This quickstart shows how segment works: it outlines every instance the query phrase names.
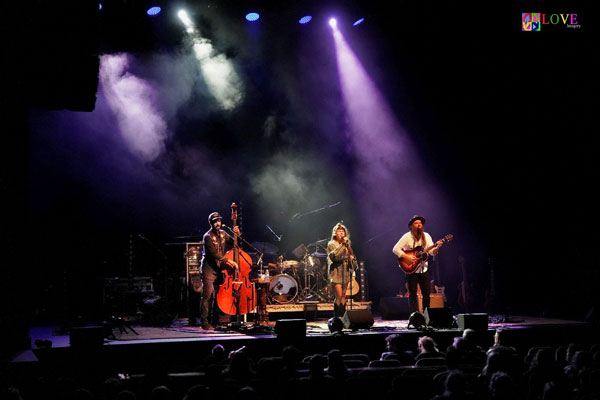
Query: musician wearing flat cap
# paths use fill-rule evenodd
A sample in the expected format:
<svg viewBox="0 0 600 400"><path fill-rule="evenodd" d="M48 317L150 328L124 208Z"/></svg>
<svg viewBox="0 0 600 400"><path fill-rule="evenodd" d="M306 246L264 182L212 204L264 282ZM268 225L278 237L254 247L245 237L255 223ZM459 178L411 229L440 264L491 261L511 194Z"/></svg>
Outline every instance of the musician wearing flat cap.
<svg viewBox="0 0 600 400"><path fill-rule="evenodd" d="M200 316L202 328L206 330L213 330L214 328L209 319L211 304L216 297L216 292L218 288L216 282L222 270L227 267L237 268L235 261L225 258L225 246L233 243L233 238L222 229L222 216L217 212L213 212L208 216L208 221L211 228L203 235L203 256L201 261L200 270L203 284L202 291L202 297L200 305ZM197 310L192 310L190 317L190 325L196 324L195 311ZM241 234L237 225L233 230L237 235Z"/></svg>

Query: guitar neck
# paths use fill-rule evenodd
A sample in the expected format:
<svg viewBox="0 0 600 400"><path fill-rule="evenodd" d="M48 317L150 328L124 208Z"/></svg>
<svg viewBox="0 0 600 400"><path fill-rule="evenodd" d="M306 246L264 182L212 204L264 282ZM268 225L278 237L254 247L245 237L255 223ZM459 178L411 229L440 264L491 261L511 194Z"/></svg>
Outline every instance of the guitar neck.
<svg viewBox="0 0 600 400"><path fill-rule="evenodd" d="M428 253L430 251L433 249L438 247L438 245L436 241L435 243L428 247L424 250L423 251ZM450 235L447 235L443 238L438 241L441 241L443 243L453 239L453 235L448 234Z"/></svg>
<svg viewBox="0 0 600 400"><path fill-rule="evenodd" d="M424 249L424 250L422 251L427 253L433 249L437 247L437 243L434 243L434 244Z"/></svg>

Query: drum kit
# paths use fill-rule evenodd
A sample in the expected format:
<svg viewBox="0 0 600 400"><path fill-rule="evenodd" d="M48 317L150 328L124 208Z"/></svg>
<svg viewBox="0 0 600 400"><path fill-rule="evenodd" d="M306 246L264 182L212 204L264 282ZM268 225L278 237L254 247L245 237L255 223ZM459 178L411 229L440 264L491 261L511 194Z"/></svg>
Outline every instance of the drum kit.
<svg viewBox="0 0 600 400"><path fill-rule="evenodd" d="M307 245L301 245L292 252L299 260L285 260L283 256L279 255L279 249L272 244L261 242L252 243L253 247L268 257L276 257L276 262L258 266L261 270L257 281L267 287L266 300L271 304L287 304L308 301L330 302L334 300L329 288L327 272L326 251L322 246L327 244L327 238Z"/></svg>

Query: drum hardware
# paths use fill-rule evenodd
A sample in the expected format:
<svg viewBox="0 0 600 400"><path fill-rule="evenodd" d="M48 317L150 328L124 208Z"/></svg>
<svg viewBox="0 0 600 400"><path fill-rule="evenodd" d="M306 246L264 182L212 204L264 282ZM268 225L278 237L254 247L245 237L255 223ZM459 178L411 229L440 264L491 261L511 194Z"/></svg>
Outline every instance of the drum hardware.
<svg viewBox="0 0 600 400"><path fill-rule="evenodd" d="M321 265L320 261L317 257L312 254L309 255L307 247L304 247L304 253L302 258L302 262L304 279L304 283L302 291L300 298L301 301L313 300L319 297L319 294L317 289L318 285L318 280L314 278L314 283L311 283L310 276L315 276L315 278L319 278L314 274L320 269Z"/></svg>
<svg viewBox="0 0 600 400"><path fill-rule="evenodd" d="M258 268L258 277L256 280L255 284L257 291L257 296L258 300L256 310L255 326L264 325L268 323L267 301L269 293L269 285L271 281L270 269L269 269L272 264L268 263L266 267L263 266L263 254L258 252L259 256L257 262Z"/></svg>
<svg viewBox="0 0 600 400"><path fill-rule="evenodd" d="M319 257L326 257L327 255L327 244L329 240L330 239L321 239L311 243L307 246L306 247L311 250L310 254Z"/></svg>
<svg viewBox="0 0 600 400"><path fill-rule="evenodd" d="M316 271L321 267L321 263L319 259L314 254L310 254L312 255L307 256L302 264L302 265L307 272L312 273Z"/></svg>

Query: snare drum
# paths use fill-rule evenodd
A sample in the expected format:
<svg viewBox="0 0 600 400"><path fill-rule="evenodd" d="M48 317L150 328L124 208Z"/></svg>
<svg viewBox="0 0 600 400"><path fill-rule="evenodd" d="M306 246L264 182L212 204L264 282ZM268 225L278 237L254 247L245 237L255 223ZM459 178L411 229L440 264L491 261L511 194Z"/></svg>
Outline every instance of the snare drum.
<svg viewBox="0 0 600 400"><path fill-rule="evenodd" d="M294 270L298 268L299 264L299 261L291 260L281 261L281 269L284 271L290 268Z"/></svg>
<svg viewBox="0 0 600 400"><path fill-rule="evenodd" d="M283 304L292 302L297 297L298 293L298 285L296 280L292 276L284 274L280 274L273 277L269 284L269 296L272 301L276 303Z"/></svg>

